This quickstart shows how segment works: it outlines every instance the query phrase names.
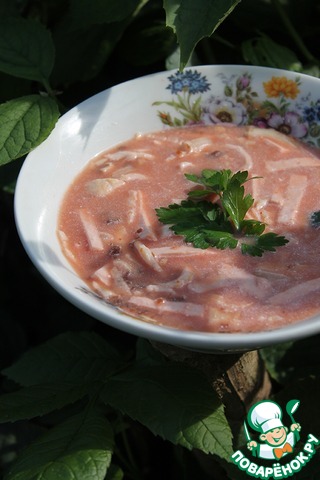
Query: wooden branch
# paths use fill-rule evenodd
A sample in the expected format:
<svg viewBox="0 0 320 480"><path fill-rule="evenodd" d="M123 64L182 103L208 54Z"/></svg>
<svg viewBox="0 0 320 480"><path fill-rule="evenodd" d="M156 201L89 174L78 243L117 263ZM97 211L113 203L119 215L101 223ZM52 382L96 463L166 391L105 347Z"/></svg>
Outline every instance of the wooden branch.
<svg viewBox="0 0 320 480"><path fill-rule="evenodd" d="M152 342L153 347L159 351L169 359L173 361L180 362L200 370L208 379L213 388L224 405L227 418L229 419L231 427L233 426L237 431L240 424L242 424L251 405L261 400L269 398L272 386L271 381L264 364L257 350L247 352L238 354L209 354L196 352L173 346L156 342Z"/></svg>

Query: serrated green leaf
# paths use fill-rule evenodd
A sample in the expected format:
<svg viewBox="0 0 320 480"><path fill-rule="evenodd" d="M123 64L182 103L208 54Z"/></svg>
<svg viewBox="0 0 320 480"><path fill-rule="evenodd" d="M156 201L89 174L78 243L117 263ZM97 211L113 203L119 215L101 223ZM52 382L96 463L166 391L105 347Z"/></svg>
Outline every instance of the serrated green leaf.
<svg viewBox="0 0 320 480"><path fill-rule="evenodd" d="M59 383L60 384L37 385L20 389L20 390L0 396L0 423L12 422L24 419L29 419L40 416L61 408L74 402L80 399L90 391L92 384L88 385L84 383L79 385Z"/></svg>
<svg viewBox="0 0 320 480"><path fill-rule="evenodd" d="M180 49L180 69L183 69L187 63L197 43L203 38L212 35L222 22L233 10L241 0L199 0L196 2L193 0L164 0L163 5L166 12L166 24L171 27L176 34Z"/></svg>
<svg viewBox="0 0 320 480"><path fill-rule="evenodd" d="M5 480L82 480L87 479L104 480L106 473L111 461L113 446L113 433L109 423L103 414L90 410L70 418L65 422L56 426L40 437L20 454L5 476Z"/></svg>
<svg viewBox="0 0 320 480"><path fill-rule="evenodd" d="M265 251L269 251L273 252L276 251L276 247L282 246L289 242L284 236L278 235L272 232L268 232L259 236L255 235L249 235L245 237L241 244L241 249L242 253L246 254L250 254L252 256L261 256ZM259 235L259 229L263 228L263 223L261 227L262 228L257 228L257 232ZM257 222L258 227L260 222Z"/></svg>
<svg viewBox="0 0 320 480"><path fill-rule="evenodd" d="M40 82L45 84L48 80L53 67L55 54L54 45L50 33L41 23L21 18L7 18L4 20L0 21L0 70L8 74L26 79Z"/></svg>
<svg viewBox="0 0 320 480"><path fill-rule="evenodd" d="M232 435L229 426L224 414L223 406L205 378L196 370L182 366L170 364L171 365L147 366L143 368L132 368L124 373L112 377L107 383L101 395L103 401L146 426L156 435L168 440L175 444L179 444L189 449L197 448L206 453L213 453L227 460L232 453L231 439Z"/></svg>
<svg viewBox="0 0 320 480"><path fill-rule="evenodd" d="M289 242L288 241L285 237L277 234L273 232L270 232L263 234L258 237L257 242L258 246L264 249L265 250L271 251L275 251L275 247L284 245Z"/></svg>
<svg viewBox="0 0 320 480"><path fill-rule="evenodd" d="M12 100L0 105L0 166L3 165L28 153L46 139L54 127L60 115L56 101L49 97L38 95L31 95Z"/></svg>
<svg viewBox="0 0 320 480"><path fill-rule="evenodd" d="M25 386L45 384L49 383L68 382L78 383L105 379L123 365L124 361L113 347L101 337L94 333L90 332L73 333L69 332L60 335L28 351L13 365L3 371L9 378Z"/></svg>

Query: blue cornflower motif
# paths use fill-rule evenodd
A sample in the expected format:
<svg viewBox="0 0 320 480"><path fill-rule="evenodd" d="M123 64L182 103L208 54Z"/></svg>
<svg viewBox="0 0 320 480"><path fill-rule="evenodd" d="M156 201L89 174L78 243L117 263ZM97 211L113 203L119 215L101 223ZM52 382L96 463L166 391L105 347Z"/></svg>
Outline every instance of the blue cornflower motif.
<svg viewBox="0 0 320 480"><path fill-rule="evenodd" d="M320 121L320 102L318 99L317 102L314 104L303 109L303 116L304 120L311 124L316 123Z"/></svg>
<svg viewBox="0 0 320 480"><path fill-rule="evenodd" d="M201 93L205 92L210 89L210 85L207 80L206 76L202 76L197 71L187 70L184 72L179 71L172 75L168 77L171 83L165 88L170 89L172 94L176 94L179 92L187 91L191 94Z"/></svg>

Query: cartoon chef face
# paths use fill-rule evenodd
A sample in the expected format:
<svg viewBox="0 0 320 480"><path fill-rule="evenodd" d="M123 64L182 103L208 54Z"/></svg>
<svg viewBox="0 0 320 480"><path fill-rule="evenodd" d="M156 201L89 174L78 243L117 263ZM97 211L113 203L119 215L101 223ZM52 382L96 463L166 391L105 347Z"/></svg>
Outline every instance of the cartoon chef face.
<svg viewBox="0 0 320 480"><path fill-rule="evenodd" d="M261 432L259 439L271 446L277 446L281 445L286 441L288 428L282 424L282 411L278 404L272 401L265 400L260 402L250 409L248 416L248 421L251 427L256 431Z"/></svg>
<svg viewBox="0 0 320 480"><path fill-rule="evenodd" d="M288 429L289 428L281 426L283 427L278 427L270 430L267 432L260 435L260 440L274 447L281 445L286 441Z"/></svg>

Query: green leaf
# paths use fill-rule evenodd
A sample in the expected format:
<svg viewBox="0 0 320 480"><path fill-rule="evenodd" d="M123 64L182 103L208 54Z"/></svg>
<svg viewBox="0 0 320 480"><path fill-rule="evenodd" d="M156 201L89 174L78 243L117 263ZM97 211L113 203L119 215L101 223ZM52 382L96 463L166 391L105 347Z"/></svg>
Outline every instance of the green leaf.
<svg viewBox="0 0 320 480"><path fill-rule="evenodd" d="M183 69L187 63L197 43L203 38L211 36L223 21L233 10L241 0L199 0L195 2L194 0L164 0L163 5L166 12L166 24L171 27L176 34L178 42L180 46L180 69Z"/></svg>
<svg viewBox="0 0 320 480"><path fill-rule="evenodd" d="M176 235L184 236L184 240L188 243L192 243L195 248L206 249L210 247L210 243L206 239L205 235L203 233L201 228L196 228L193 226L189 227L184 225L175 225L171 227Z"/></svg>
<svg viewBox="0 0 320 480"><path fill-rule="evenodd" d="M273 232L270 232L263 234L258 237L257 242L258 246L264 249L265 250L271 251L275 251L275 247L284 245L289 242L288 241L285 237L279 235Z"/></svg>
<svg viewBox="0 0 320 480"><path fill-rule="evenodd" d="M107 471L111 461L113 446L113 434L109 423L103 414L90 410L70 418L65 422L51 429L46 434L42 435L33 443L22 451L6 475L5 480L55 480L59 479L68 480L82 480L86 479L104 480Z"/></svg>
<svg viewBox="0 0 320 480"><path fill-rule="evenodd" d="M276 247L285 245L289 241L285 237L278 235L272 232L268 232L259 236L245 237L243 243L242 241L241 247L242 253L246 254L250 254L252 256L261 256L266 251L272 251L272 252L276 251Z"/></svg>
<svg viewBox="0 0 320 480"><path fill-rule="evenodd" d="M196 203L191 200L184 200L179 204L172 204L167 207L161 207L155 210L160 221L165 224L181 224L184 226L194 226L201 225L205 224L211 211L211 221L214 219L214 214L212 217L212 209L214 213L215 209L212 203L205 201L200 202Z"/></svg>
<svg viewBox="0 0 320 480"><path fill-rule="evenodd" d="M63 382L92 382L96 380L103 380L123 366L124 361L119 355L116 350L97 334L89 332L82 332L78 333L64 333L28 351L13 365L3 371L9 378L25 386L40 384Z"/></svg>
<svg viewBox="0 0 320 480"><path fill-rule="evenodd" d="M237 182L228 186L228 190L224 191L221 200L223 206L228 213L232 220L237 230L239 230L241 223L250 207L252 206L253 200L252 195L248 194L244 197L244 187Z"/></svg>
<svg viewBox="0 0 320 480"><path fill-rule="evenodd" d="M41 23L20 18L7 18L4 20L0 21L0 70L8 74L26 79L37 81L45 84L48 80L53 67L55 54L54 45L50 33Z"/></svg>
<svg viewBox="0 0 320 480"><path fill-rule="evenodd" d="M115 376L109 379L101 395L102 400L116 409L145 425L152 432L175 444L179 444L189 449L197 448L206 453L213 453L228 460L232 452L231 439L232 435L227 421L224 414L223 406L205 378L197 370L178 365L171 364L169 365L154 365L143 368L132 368L124 373Z"/></svg>
<svg viewBox="0 0 320 480"><path fill-rule="evenodd" d="M202 234L208 244L219 249L224 249L228 248L233 249L237 247L238 241L233 234L225 231L207 230L202 230Z"/></svg>
<svg viewBox="0 0 320 480"><path fill-rule="evenodd" d="M266 224L259 222L261 221L250 219L245 219L247 220L243 220L240 224L240 228L241 232L247 236L254 235L260 235L264 232L266 225Z"/></svg>
<svg viewBox="0 0 320 480"><path fill-rule="evenodd" d="M221 170L203 169L200 176L193 174L185 174L185 177L191 181L201 184L209 188L209 191L219 194L228 188L230 182L236 181L242 183L247 180L248 171L238 172L232 175L232 171L228 169Z"/></svg>
<svg viewBox="0 0 320 480"><path fill-rule="evenodd" d="M259 65L296 71L300 72L302 67L296 54L291 50L285 46L278 44L269 37L263 34L262 36L244 41L241 46L244 59L248 63L255 65Z"/></svg>
<svg viewBox="0 0 320 480"><path fill-rule="evenodd" d="M12 100L0 105L0 166L3 165L28 153L46 139L54 127L59 117L59 110L56 101L49 97L37 95L31 95Z"/></svg>
<svg viewBox="0 0 320 480"><path fill-rule="evenodd" d="M60 384L44 384L23 388L17 391L0 396L0 423L17 421L24 419L29 419L40 416L61 408L74 402L80 399L89 392L92 384L88 385L84 383L79 385L62 383Z"/></svg>

